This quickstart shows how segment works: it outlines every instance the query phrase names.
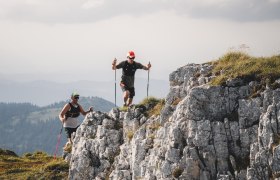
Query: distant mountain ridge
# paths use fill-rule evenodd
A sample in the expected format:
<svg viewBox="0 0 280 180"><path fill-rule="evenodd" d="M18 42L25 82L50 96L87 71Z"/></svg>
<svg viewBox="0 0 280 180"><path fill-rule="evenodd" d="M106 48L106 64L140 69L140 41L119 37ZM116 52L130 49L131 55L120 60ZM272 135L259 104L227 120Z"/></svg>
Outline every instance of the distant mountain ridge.
<svg viewBox="0 0 280 180"><path fill-rule="evenodd" d="M59 113L63 107L69 101L61 101L47 106L41 107L34 105L30 103L0 103L0 130L1 134L0 139L0 148L4 148L13 150L18 154L40 150L44 151L50 154L54 153L54 148L56 143L57 137L61 127L61 124L58 118ZM86 111L90 106L93 106L95 111L103 111L107 112L113 108L114 104L108 101L98 97L81 97L79 102L83 107ZM66 138L63 131L61 147L66 140ZM81 123L84 117L81 115L79 118Z"/></svg>
<svg viewBox="0 0 280 180"><path fill-rule="evenodd" d="M0 77L0 94L3 94L5 96L0 96L0 102L29 102L36 105L41 106L45 106L55 102L61 101L68 98L73 91L78 91L81 96L92 96L101 97L109 101L114 102L115 100L115 81L106 81L102 82L92 81L77 81L69 83L61 83L49 81L41 80L31 81L27 82L23 82L12 80L5 79ZM169 82L167 81L150 79L149 88L149 96L155 96L159 98L165 97L169 90ZM136 103L140 101L146 97L147 93L147 79L141 78L136 78L135 83L136 97L135 95L134 102ZM117 105L121 106L123 104L122 99L122 94L121 90L119 86L119 80L118 78L116 83L117 87Z"/></svg>

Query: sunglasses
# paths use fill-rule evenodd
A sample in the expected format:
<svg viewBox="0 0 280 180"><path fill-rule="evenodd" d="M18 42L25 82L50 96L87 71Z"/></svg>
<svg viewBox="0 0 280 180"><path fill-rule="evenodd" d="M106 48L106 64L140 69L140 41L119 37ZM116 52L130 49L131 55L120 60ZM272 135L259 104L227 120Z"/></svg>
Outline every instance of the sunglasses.
<svg viewBox="0 0 280 180"><path fill-rule="evenodd" d="M129 57L129 59L135 59L135 57Z"/></svg>
<svg viewBox="0 0 280 180"><path fill-rule="evenodd" d="M75 99L79 99L79 97L77 96L75 97L73 98Z"/></svg>

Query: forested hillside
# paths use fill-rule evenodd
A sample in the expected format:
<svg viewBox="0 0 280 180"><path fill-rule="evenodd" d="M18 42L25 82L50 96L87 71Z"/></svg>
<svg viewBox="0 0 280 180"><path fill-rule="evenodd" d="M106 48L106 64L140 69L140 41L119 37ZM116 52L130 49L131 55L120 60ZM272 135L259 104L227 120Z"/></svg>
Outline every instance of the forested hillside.
<svg viewBox="0 0 280 180"><path fill-rule="evenodd" d="M66 100L61 102L55 103L45 107L39 107L35 105L28 103L0 103L0 130L1 134L0 139L0 148L4 148L14 150L17 154L21 154L25 152L31 152L41 150L51 154L54 152L57 139L57 135L60 133L61 124L58 118L58 115L63 106L68 102ZM95 111L103 111L107 112L115 105L101 98L95 97L81 97L79 102L83 107L86 111L90 106L93 106ZM63 131L63 137L61 141L61 147L65 143L66 139ZM82 121L84 117L81 115L79 119Z"/></svg>

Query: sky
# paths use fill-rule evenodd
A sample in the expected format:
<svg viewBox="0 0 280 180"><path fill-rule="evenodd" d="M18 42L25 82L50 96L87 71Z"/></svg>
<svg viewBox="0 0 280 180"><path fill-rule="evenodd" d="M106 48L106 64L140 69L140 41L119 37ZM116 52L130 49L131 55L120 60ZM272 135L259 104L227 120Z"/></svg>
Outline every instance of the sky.
<svg viewBox="0 0 280 180"><path fill-rule="evenodd" d="M168 81L169 74L178 68L189 63L202 63L217 59L230 50L243 50L254 56L269 56L280 54L280 0L151 0L9 0L0 0L0 78L14 78L18 80L36 80L40 79L61 82L68 82L81 80L104 81L110 81L114 79L114 73L111 68L111 63L115 57L119 62L126 59L127 52L133 50L136 55L136 61L146 65L150 61L152 65L150 73L150 78ZM147 77L147 72L138 70L136 77ZM120 76L121 72L119 70L116 76Z"/></svg>

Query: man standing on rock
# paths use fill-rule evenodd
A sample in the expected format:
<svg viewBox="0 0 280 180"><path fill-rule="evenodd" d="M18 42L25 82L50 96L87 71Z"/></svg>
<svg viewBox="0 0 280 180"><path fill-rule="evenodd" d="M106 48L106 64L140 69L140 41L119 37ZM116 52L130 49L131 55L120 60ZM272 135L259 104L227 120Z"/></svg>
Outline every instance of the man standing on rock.
<svg viewBox="0 0 280 180"><path fill-rule="evenodd" d="M134 81L135 79L135 73L137 69L141 69L148 70L151 68L151 64L150 63L146 66L145 66L140 63L134 61L135 57L135 53L133 51L129 51L127 54L127 60L121 62L117 65L116 66L117 60L116 58L115 58L112 64L112 69L114 70L122 68L122 75L120 85L122 89L123 93L124 102L124 106L129 106L132 104L133 98L135 95Z"/></svg>
<svg viewBox="0 0 280 180"><path fill-rule="evenodd" d="M65 128L66 136L67 134L68 141L64 147L65 152L66 151L70 149L68 148L71 147L72 143L72 135L77 129L79 125L78 124L78 117L80 114L80 113L85 116L87 114L92 111L93 111L93 107L90 107L88 111L84 111L84 110L80 104L78 102L79 98L79 94L75 92L71 94L71 102L67 103L63 108L60 113L59 116L60 121L63 123L63 127Z"/></svg>

